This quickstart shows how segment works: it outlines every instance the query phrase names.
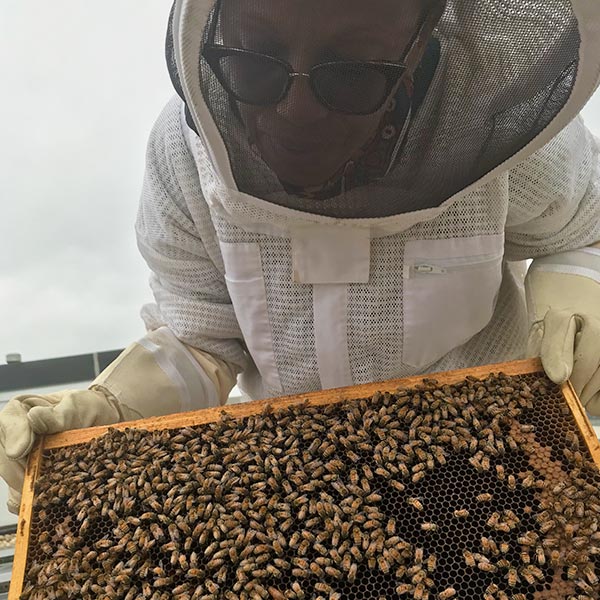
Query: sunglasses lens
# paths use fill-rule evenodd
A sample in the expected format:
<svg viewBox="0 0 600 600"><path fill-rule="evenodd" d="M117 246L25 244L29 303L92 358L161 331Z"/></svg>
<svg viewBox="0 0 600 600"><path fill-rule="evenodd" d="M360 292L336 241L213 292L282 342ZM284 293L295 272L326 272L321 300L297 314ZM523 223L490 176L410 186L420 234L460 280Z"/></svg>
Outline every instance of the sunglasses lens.
<svg viewBox="0 0 600 600"><path fill-rule="evenodd" d="M385 100L389 92L388 77L375 66L356 63L323 64L313 69L313 87L322 100L334 110L354 114L366 114L374 112L380 107Z"/></svg>
<svg viewBox="0 0 600 600"><path fill-rule="evenodd" d="M265 57L242 53L236 54L221 55L213 64L218 70L219 78L227 90L243 102L260 105L272 104L277 102L285 90L288 82L288 74L285 68L277 62Z"/></svg>

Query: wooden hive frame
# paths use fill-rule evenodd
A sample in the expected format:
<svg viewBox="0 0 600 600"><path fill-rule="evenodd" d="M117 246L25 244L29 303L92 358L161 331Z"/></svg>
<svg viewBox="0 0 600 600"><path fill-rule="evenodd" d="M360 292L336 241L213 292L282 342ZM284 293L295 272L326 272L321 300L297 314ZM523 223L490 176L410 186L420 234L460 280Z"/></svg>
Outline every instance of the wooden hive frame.
<svg viewBox="0 0 600 600"><path fill-rule="evenodd" d="M344 401L370 397L377 392L392 392L399 388L410 388L422 382L424 374L407 378L327 390L294 396L254 401L246 403L145 419L115 424L109 427L120 430L132 427L148 430L165 430L205 424L218 421L224 410L234 418L242 418L261 413L268 405L277 410L305 402L312 406L321 406ZM24 582L33 510L35 483L41 473L43 452L47 450L86 443L107 433L109 425L84 429L73 430L39 438L30 454L25 476L21 505L18 523L9 600L19 600ZM544 373L539 359L522 360L426 375L438 381L440 385L457 383L465 379L466 375L483 378L492 373L502 372L510 376ZM573 416L582 438L596 465L600 468L600 443L571 384L567 382L561 386L562 394Z"/></svg>

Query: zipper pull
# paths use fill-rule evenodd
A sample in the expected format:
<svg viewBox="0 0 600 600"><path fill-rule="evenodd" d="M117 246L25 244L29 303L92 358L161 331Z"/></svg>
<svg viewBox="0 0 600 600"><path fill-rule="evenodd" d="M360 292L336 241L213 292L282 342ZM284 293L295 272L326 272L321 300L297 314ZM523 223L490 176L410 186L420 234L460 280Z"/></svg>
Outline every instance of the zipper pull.
<svg viewBox="0 0 600 600"><path fill-rule="evenodd" d="M445 268L429 264L420 264L418 265L414 265L413 270L415 273L422 274L444 274L447 272Z"/></svg>

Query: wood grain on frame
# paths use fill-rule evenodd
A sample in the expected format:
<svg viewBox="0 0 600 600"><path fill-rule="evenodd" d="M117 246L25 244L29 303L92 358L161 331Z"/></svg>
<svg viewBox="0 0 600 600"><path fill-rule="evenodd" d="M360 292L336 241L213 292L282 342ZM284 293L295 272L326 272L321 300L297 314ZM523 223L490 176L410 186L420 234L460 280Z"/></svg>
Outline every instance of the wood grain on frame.
<svg viewBox="0 0 600 600"><path fill-rule="evenodd" d="M29 539L33 509L33 504L35 492L35 484L41 465L43 449L43 438L37 441L30 453L26 470L17 528L14 554L8 600L19 600L25 576L25 571L27 560Z"/></svg>
<svg viewBox="0 0 600 600"><path fill-rule="evenodd" d="M566 401L572 413L577 425L579 431L583 437L587 447L596 465L600 468L600 442L573 387L569 381L568 381L561 386L561 390Z"/></svg>

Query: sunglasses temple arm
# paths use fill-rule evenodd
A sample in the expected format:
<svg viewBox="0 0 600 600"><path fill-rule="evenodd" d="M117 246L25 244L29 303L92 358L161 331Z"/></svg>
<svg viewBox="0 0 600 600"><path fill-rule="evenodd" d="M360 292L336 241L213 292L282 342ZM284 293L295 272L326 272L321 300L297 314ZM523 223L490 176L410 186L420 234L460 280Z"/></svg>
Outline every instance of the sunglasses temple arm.
<svg viewBox="0 0 600 600"><path fill-rule="evenodd" d="M435 7L428 13L422 22L407 52L403 61L406 66L408 74L412 74L417 67L420 61L423 48L427 43L431 34L441 18L446 8L446 0L443 0L436 3Z"/></svg>

